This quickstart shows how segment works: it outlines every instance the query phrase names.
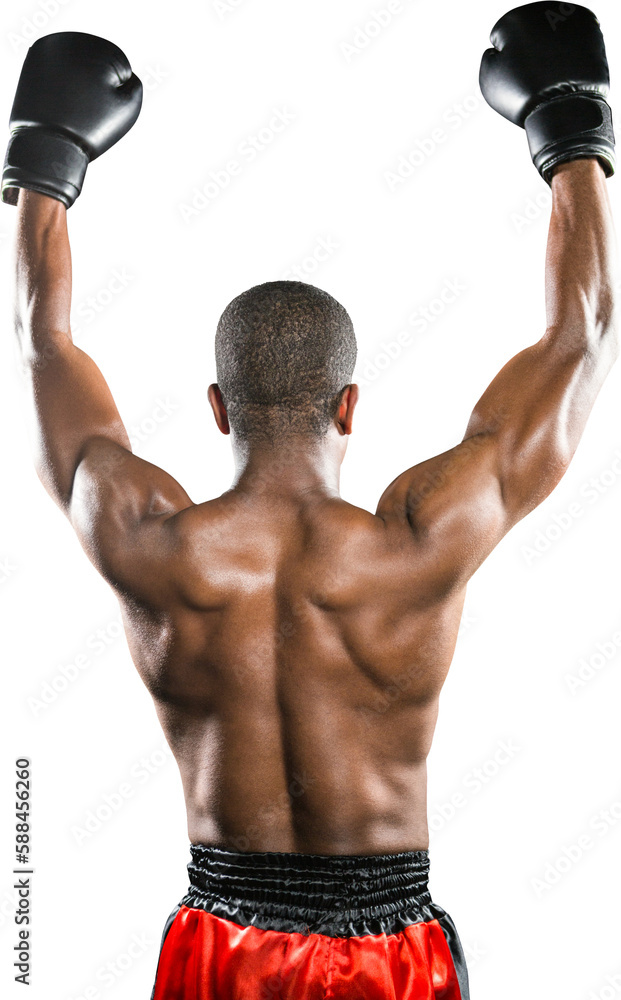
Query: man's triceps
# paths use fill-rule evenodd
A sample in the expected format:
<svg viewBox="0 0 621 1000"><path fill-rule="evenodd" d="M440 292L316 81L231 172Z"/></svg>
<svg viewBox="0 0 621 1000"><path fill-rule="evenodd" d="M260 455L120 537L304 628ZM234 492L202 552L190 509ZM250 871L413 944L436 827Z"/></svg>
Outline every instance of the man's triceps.
<svg viewBox="0 0 621 1000"><path fill-rule="evenodd" d="M568 467L608 366L604 358L593 357L581 346L574 349L547 336L519 353L504 366L474 407L463 440L453 448L407 470L388 487L378 505L378 514L400 511L418 541L433 548L442 575L460 585L468 579L511 528L550 494Z"/></svg>
<svg viewBox="0 0 621 1000"><path fill-rule="evenodd" d="M516 355L500 372L475 407L468 429L490 427L496 444L498 476L508 517L513 525L541 503L558 484L567 470L579 443L588 418L610 365L607 347L590 348L582 342L549 330L540 341Z"/></svg>

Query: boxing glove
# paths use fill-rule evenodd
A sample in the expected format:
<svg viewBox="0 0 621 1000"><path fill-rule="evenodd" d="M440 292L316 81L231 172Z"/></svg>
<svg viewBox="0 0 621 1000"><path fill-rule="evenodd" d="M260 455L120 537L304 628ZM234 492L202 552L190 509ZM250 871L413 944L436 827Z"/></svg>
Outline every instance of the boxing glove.
<svg viewBox="0 0 621 1000"><path fill-rule="evenodd" d="M1 195L3 201L15 205L20 187L40 192L60 200L69 208L80 194L88 163L110 148L132 127L140 111L142 99L142 84L134 74L124 53L110 41L93 35L77 32L61 32L47 35L37 40L29 49L23 65L10 118L11 133L2 174Z"/></svg>
<svg viewBox="0 0 621 1000"><path fill-rule="evenodd" d="M609 73L603 36L596 16L584 6L546 1L526 4L509 11L493 27L490 38L493 46L483 54L479 79L482 93L489 105L510 121L525 128L532 159L543 178L550 184L553 170L557 164L580 157L597 157L608 177L615 171L615 145L611 111L606 99L609 92Z"/></svg>

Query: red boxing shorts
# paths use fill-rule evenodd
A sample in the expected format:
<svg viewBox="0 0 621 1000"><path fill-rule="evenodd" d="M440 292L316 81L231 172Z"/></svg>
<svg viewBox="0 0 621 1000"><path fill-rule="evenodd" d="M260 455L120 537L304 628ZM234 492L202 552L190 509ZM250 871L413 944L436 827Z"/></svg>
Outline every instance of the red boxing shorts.
<svg viewBox="0 0 621 1000"><path fill-rule="evenodd" d="M451 917L431 900L428 890L429 859L427 850L378 855L315 855L275 852L239 852L203 845L191 845L190 889L170 916L163 937L152 1000L434 1000L469 1000L468 978L463 951Z"/></svg>

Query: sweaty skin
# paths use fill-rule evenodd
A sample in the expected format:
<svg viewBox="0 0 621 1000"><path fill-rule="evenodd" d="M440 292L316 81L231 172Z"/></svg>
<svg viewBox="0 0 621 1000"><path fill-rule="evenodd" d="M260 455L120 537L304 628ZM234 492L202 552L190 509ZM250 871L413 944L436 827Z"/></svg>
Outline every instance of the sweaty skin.
<svg viewBox="0 0 621 1000"><path fill-rule="evenodd" d="M386 488L373 514L339 498L339 471L352 425L358 387L345 386L339 411L323 441L285 436L275 447L246 447L232 435L237 470L232 488L216 499L196 504L170 475L131 453L130 442L102 373L70 336L71 262L64 205L50 198L22 189L18 204L15 321L30 398L35 461L42 483L69 518L87 554L118 596L133 660L153 699L163 728L178 763L185 793L190 841L242 850L369 854L428 848L425 766L436 722L439 695L452 659L468 580L509 529L548 496L566 471L599 390L618 354L614 291L618 279L615 241L604 173L596 159L582 159L558 166L552 181L553 204L546 262L546 332L506 364L475 406L462 441L445 453L408 469ZM208 394L220 430L230 431L217 385Z"/></svg>

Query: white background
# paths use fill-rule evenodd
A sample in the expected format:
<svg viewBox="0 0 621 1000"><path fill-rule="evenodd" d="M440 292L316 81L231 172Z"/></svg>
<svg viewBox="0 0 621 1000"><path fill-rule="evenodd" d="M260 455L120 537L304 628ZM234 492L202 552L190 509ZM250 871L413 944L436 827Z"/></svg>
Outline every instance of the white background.
<svg viewBox="0 0 621 1000"><path fill-rule="evenodd" d="M21 1L3 18L0 34L0 112L7 119L28 42L51 31L82 30L112 39L125 51L145 86L143 113L127 138L89 168L82 195L68 214L74 267L75 339L102 367L139 454L171 471L197 503L227 489L233 472L229 441L217 432L205 397L214 377L213 338L218 316L231 298L253 284L287 275L293 266L348 307L358 334L362 396L342 476L342 496L372 510L387 483L407 467L459 442L476 399L504 362L544 333L544 258L551 193L530 162L525 135L483 104L476 78L491 27L506 7L498 0L393 3L392 21L354 55L348 48L384 2L256 0L175 3ZM616 366L600 395L571 468L553 494L502 541L469 586L463 629L446 686L428 774L433 897L452 914L470 960L472 1000L560 997L569 1000L621 997L620 884L621 811L620 734L620 632L621 367ZM0 982L10 997L25 995L12 981L13 761L22 754L33 761L33 1000L149 1000L164 920L186 890L188 846L180 779L118 627L116 602L79 547L69 525L43 490L32 468L11 324L13 207L0 206L2 488L0 534L3 673L0 770ZM596 0L611 65L613 110L621 108L621 19L615 0ZM234 157L243 163L243 171L186 222L181 207ZM240 143L268 126L276 108L294 118L251 162L239 154ZM94 833L78 833L122 783L133 793ZM392 189L385 175L414 151L410 178ZM411 343L387 363L386 351L404 330ZM447 281L462 287L450 305L438 298ZM320 239L334 247L322 263L313 258ZM608 185L619 218L619 179ZM571 850L588 836L590 849Z"/></svg>

